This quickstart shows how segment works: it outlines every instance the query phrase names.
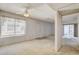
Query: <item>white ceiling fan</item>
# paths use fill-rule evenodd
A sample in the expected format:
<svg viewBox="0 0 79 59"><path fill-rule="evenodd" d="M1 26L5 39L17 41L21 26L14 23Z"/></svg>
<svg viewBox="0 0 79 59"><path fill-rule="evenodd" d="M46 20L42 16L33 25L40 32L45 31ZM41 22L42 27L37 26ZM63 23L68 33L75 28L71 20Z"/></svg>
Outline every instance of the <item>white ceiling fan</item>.
<svg viewBox="0 0 79 59"><path fill-rule="evenodd" d="M29 9L33 9L42 5L43 4L29 4L29 2L27 6L25 6L26 9L24 15L26 17L30 17L30 15L28 11Z"/></svg>
<svg viewBox="0 0 79 59"><path fill-rule="evenodd" d="M24 14L25 17L30 17L30 15L27 9Z"/></svg>

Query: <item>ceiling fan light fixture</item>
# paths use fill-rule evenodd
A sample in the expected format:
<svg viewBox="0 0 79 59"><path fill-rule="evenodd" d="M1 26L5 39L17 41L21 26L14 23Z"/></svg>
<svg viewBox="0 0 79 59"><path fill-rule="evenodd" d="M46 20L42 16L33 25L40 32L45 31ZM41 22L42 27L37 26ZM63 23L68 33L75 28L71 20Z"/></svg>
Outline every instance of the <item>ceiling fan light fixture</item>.
<svg viewBox="0 0 79 59"><path fill-rule="evenodd" d="M25 17L29 17L31 15L27 13L28 14L24 14Z"/></svg>

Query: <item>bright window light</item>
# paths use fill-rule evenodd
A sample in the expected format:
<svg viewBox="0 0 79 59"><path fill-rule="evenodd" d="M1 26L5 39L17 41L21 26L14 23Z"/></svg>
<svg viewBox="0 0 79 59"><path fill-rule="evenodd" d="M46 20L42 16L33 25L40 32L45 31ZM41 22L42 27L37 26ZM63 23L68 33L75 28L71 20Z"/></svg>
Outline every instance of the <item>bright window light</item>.
<svg viewBox="0 0 79 59"><path fill-rule="evenodd" d="M16 19L5 17L0 17L0 20L1 24L0 22L1 32L1 37L0 35L1 38L6 37L17 36L21 36L25 34L26 22L24 20Z"/></svg>

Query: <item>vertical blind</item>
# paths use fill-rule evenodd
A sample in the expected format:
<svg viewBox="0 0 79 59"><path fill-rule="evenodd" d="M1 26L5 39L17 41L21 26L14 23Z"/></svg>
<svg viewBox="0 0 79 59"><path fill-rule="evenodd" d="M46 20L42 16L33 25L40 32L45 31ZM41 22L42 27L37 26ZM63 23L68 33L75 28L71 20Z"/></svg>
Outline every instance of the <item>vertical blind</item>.
<svg viewBox="0 0 79 59"><path fill-rule="evenodd" d="M1 38L6 37L15 36L24 35L25 34L26 22L24 20L12 18L0 16L0 28L1 26L0 30L1 34L0 35Z"/></svg>

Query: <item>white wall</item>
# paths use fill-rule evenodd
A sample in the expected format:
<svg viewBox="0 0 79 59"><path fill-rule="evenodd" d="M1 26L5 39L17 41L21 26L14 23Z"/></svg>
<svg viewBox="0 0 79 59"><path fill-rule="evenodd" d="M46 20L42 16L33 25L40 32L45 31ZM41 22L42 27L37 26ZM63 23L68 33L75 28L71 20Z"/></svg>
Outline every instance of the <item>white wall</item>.
<svg viewBox="0 0 79 59"><path fill-rule="evenodd" d="M40 37L47 36L53 33L51 31L51 28L52 30L51 23L44 22L36 20L32 20L30 19L26 21L27 25L26 28L28 29L26 29L27 31L26 35L27 33L27 37L34 38Z"/></svg>
<svg viewBox="0 0 79 59"><path fill-rule="evenodd" d="M33 40L34 38L47 36L52 34L53 32L52 28L53 30L52 26L53 28L53 24L48 22L41 21L32 19L26 19L26 32L25 36L22 36L10 37L0 39L0 45L3 45L12 43L17 42L28 40Z"/></svg>
<svg viewBox="0 0 79 59"><path fill-rule="evenodd" d="M79 15L77 19L78 27L78 39L79 37Z"/></svg>
<svg viewBox="0 0 79 59"><path fill-rule="evenodd" d="M52 35L55 35L55 24L53 24L55 23L51 24L52 30L51 28Z"/></svg>

